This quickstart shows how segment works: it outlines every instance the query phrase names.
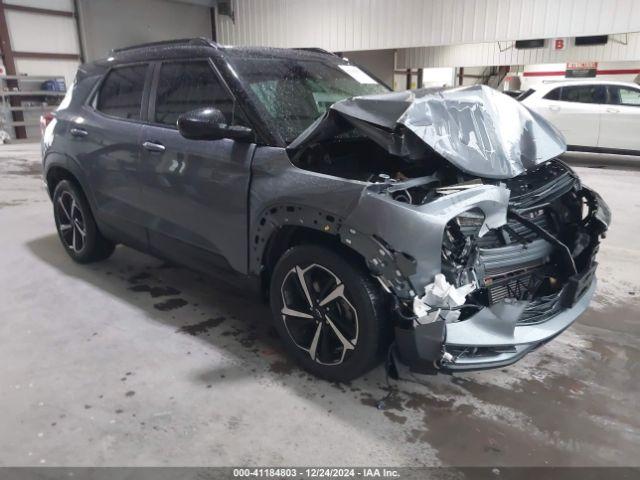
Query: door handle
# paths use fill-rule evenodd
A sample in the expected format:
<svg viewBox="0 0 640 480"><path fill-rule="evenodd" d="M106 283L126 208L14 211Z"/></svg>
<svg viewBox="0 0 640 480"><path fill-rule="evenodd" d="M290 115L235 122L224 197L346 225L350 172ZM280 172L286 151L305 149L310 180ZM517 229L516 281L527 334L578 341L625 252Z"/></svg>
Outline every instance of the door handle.
<svg viewBox="0 0 640 480"><path fill-rule="evenodd" d="M71 128L70 131L71 135L75 137L85 137L89 134L88 133L86 130L78 128Z"/></svg>
<svg viewBox="0 0 640 480"><path fill-rule="evenodd" d="M550 106L548 107L550 111L556 112L560 111L561 107L557 106Z"/></svg>
<svg viewBox="0 0 640 480"><path fill-rule="evenodd" d="M609 113L619 113L619 109L613 108L608 108L605 110Z"/></svg>
<svg viewBox="0 0 640 480"><path fill-rule="evenodd" d="M157 143L146 141L142 144L142 147L151 152L156 152L160 153L165 151L166 149L164 145Z"/></svg>

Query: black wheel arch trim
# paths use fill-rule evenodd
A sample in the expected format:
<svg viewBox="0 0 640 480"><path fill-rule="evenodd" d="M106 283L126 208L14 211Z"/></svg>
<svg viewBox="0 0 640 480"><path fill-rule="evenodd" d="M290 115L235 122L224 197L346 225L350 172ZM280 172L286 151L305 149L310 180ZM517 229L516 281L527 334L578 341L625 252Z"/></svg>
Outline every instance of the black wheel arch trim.
<svg viewBox="0 0 640 480"><path fill-rule="evenodd" d="M53 168L60 168L70 173L75 179L79 185L88 201L94 216L96 211L96 201L90 188L88 188L89 182L79 162L72 157L64 153L52 151L50 151L45 154L43 161L43 178L47 185L48 192L51 198L54 190L48 183L48 178L50 173Z"/></svg>
<svg viewBox="0 0 640 480"><path fill-rule="evenodd" d="M263 210L251 231L249 242L249 272L260 276L267 267L268 254L274 240L284 227L303 228L310 229L334 238L347 248L362 257L372 276L377 277L385 289L401 298L411 299L415 294L409 278L416 271L415 260L409 256L395 251L382 239L360 232L346 224L343 216L318 208L292 203L281 203L271 205Z"/></svg>

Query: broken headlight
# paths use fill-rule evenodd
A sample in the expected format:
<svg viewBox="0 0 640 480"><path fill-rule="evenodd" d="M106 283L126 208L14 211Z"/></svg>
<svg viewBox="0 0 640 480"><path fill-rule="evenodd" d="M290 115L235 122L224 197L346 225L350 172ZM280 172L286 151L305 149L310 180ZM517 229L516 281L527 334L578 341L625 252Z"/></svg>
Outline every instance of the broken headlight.
<svg viewBox="0 0 640 480"><path fill-rule="evenodd" d="M474 209L463 213L454 218L452 221L455 221L463 234L468 237L477 237L485 219L484 215L479 209Z"/></svg>

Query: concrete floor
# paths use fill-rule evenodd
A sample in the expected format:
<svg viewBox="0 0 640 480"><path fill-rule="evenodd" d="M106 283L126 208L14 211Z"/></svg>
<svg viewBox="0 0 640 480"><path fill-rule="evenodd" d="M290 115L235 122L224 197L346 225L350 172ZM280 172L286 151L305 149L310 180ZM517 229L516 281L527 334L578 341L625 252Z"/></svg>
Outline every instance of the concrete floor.
<svg viewBox="0 0 640 480"><path fill-rule="evenodd" d="M283 355L265 306L248 302L223 286L122 246L108 261L90 266L75 265L66 255L56 236L49 200L40 186L38 145L0 146L0 465L387 465L391 466L450 465L640 465L640 417L638 413L640 386L640 172L630 170L577 168L586 183L598 189L613 209L614 224L600 252L600 282L596 301L585 315L563 335L514 366L495 371L462 375L414 378L421 383L401 382L384 412L375 408L376 401L386 393L382 367L349 385L335 385L312 378L291 364Z"/></svg>

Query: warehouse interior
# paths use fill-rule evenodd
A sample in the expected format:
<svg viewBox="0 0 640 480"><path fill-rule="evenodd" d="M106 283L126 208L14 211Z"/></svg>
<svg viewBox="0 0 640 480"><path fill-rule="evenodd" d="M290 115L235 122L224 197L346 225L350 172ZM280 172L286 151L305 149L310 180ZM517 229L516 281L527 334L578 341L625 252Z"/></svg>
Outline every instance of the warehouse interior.
<svg viewBox="0 0 640 480"><path fill-rule="evenodd" d="M539 83L564 78L567 70L584 71L594 66L597 79L633 82L640 73L640 37L636 2L618 1L609 14L607 2L593 2L583 9L580 2L527 2L519 8L508 8L511 2L481 2L468 7L462 2L453 2L453 8L445 8L443 2L413 1L399 8L392 2L372 1L356 6L349 2L315 2L305 0L297 2L244 1L239 3L211 1L123 0L47 0L22 2L4 2L2 19L3 70L6 76L20 75L23 90L38 90L43 82L56 80L65 88L72 83L77 67L83 62L107 57L111 49L170 39L198 37L212 38L220 44L243 45L263 45L288 48L322 48L339 54L366 68L395 90L411 88L486 84L501 90L525 90ZM40 136L38 121L42 110L59 102L61 91L29 99L27 107L39 107L23 112L12 112L14 119L5 118L6 123L21 122L17 131L4 129L11 138ZM46 32L47 42L33 32ZM323 20L307 26L315 16ZM118 22L109 21L117 13ZM15 119L23 113L25 120Z"/></svg>
<svg viewBox="0 0 640 480"><path fill-rule="evenodd" d="M625 467L607 475L639 474L640 422L637 411L640 388L640 281L636 273L640 260L640 141L634 133L640 130L640 2L633 0L0 0L0 319L0 467L192 467L357 466L483 468L495 478L512 467ZM564 137L569 150L558 157L610 205L612 223L598 250L598 284L588 308L571 327L515 364L491 370L422 376L398 365L400 379L389 379L388 359L361 377L346 383L322 381L301 369L284 352L265 302L249 300L222 281L120 245L109 259L89 265L72 263L59 243L50 197L43 185L43 159L56 110L67 107L79 68L96 61L110 61L118 50L135 45L201 37L222 46L315 49L359 67L366 78L396 92L466 88L505 92ZM599 101L570 100L558 107L572 87L585 84L620 92L618 101L587 111ZM414 472L399 470L398 478L426 478ZM566 120L556 117L578 104ZM389 221L380 211L377 223ZM201 206L193 193L194 211Z"/></svg>

